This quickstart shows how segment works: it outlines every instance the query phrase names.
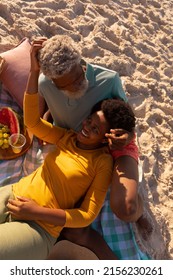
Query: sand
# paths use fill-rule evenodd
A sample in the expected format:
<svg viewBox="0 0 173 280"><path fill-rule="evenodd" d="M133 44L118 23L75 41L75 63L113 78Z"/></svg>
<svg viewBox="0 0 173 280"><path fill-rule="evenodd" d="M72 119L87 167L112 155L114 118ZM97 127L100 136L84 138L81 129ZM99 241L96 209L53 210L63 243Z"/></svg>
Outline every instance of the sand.
<svg viewBox="0 0 173 280"><path fill-rule="evenodd" d="M173 124L172 115L173 99L172 95L173 91L173 21L173 0L158 1L154 0L87 0L83 1L75 0L62 0L58 1L42 0L14 0L0 0L0 52L7 50L16 45L25 36L31 39L42 36L50 37L56 34L66 34L72 37L78 44L83 56L87 61L107 67L118 71L123 81L125 90L137 117L137 131L141 162L143 166L143 179L140 188L147 206L153 211L154 223L160 232L162 241L158 238L155 243L159 247L163 240L166 245L165 258L173 259L173 177L172 173L173 169L172 159L173 155L173 136L172 132Z"/></svg>

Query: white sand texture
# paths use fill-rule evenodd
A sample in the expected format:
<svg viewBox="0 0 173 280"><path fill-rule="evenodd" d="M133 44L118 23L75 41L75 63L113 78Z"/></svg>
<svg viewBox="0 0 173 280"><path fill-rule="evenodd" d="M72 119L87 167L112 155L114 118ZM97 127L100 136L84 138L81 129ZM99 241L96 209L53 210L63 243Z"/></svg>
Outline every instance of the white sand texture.
<svg viewBox="0 0 173 280"><path fill-rule="evenodd" d="M148 251L157 259L173 259L173 141L173 40L173 0L165 0L161 1L153 0L87 0L83 1L77 0L61 0L57 1L45 0L0 0L0 53L13 47L24 37L34 38L42 36L50 37L56 34L66 34L72 37L78 44L84 59L89 62L101 65L117 71L123 80L126 93L137 117L137 131L141 162L143 166L143 180L140 186L140 190L153 222L154 232L149 242L143 242L140 235L136 230L139 243L144 250Z"/></svg>

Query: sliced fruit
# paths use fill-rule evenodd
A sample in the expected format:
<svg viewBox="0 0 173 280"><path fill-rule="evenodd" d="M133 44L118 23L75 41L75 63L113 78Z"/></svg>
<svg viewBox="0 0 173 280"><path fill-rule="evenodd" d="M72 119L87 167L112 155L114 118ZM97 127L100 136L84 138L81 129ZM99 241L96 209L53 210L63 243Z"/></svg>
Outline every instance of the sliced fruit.
<svg viewBox="0 0 173 280"><path fill-rule="evenodd" d="M9 137L10 135L15 133L19 133L23 132L24 128L23 123L23 118L12 109L13 108L7 107L3 107L1 108L0 109L0 148L3 149L7 149L9 146Z"/></svg>
<svg viewBox="0 0 173 280"><path fill-rule="evenodd" d="M20 124L18 115L14 110L9 107L2 107L0 110L0 124L4 125L3 129L2 127L2 132L8 132L8 128L10 130L10 134L16 133L20 133Z"/></svg>

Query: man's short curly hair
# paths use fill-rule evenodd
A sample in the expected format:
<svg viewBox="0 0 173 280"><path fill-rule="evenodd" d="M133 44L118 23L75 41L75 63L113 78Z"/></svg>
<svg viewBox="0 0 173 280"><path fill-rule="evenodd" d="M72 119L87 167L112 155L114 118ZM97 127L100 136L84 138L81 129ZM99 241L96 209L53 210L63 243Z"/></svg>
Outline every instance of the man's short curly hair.
<svg viewBox="0 0 173 280"><path fill-rule="evenodd" d="M135 126L136 119L133 111L130 105L125 102L126 101L115 99L107 99L99 102L92 108L91 113L92 114L97 111L102 110L104 114L104 116L108 123L111 129L115 129L117 128L124 129L130 132L132 132Z"/></svg>
<svg viewBox="0 0 173 280"><path fill-rule="evenodd" d="M41 70L43 74L52 79L55 79L65 74L70 72L73 67L78 64L81 60L81 56L74 41L68 36L66 35L56 35L46 40L43 44L43 48L39 51L38 55L38 59Z"/></svg>

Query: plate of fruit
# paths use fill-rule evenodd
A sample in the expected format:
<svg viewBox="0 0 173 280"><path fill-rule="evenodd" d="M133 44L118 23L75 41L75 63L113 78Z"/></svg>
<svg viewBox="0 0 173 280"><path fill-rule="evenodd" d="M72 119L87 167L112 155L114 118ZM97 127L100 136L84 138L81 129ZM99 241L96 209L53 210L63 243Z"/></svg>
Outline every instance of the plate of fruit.
<svg viewBox="0 0 173 280"><path fill-rule="evenodd" d="M23 117L14 111L12 108L8 107L1 107L0 110L0 159L13 159L22 155L28 150L31 145L33 137L33 136L25 126L24 127L23 121ZM23 134L26 138L26 142L22 149L20 153L14 153L9 143L9 136L15 133L19 133Z"/></svg>

